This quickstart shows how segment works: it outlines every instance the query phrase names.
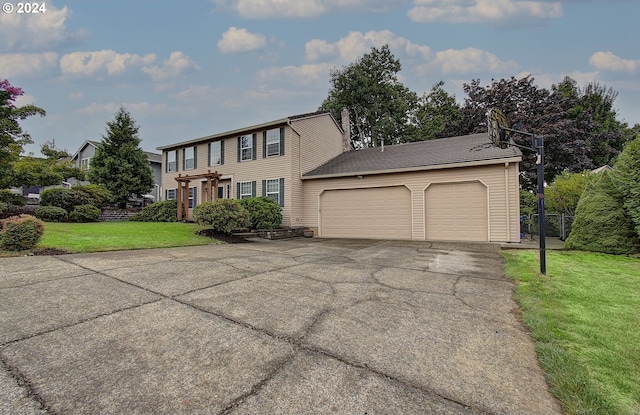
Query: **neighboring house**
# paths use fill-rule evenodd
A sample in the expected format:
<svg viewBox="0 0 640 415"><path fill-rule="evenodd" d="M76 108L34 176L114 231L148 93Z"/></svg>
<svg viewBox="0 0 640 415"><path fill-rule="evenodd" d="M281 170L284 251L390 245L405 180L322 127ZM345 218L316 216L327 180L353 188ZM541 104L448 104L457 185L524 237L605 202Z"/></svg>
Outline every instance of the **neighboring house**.
<svg viewBox="0 0 640 415"><path fill-rule="evenodd" d="M519 242L519 164L522 155L517 148L500 149L492 146L486 134L481 134L358 150L350 149L348 128L341 128L330 113L320 112L289 117L258 125L160 147L163 154L162 188L167 199L176 199L178 177L201 175L210 171L221 173L216 196L223 198L243 198L263 195L277 199L283 210L283 227L303 226L312 229L321 237L427 240ZM187 198L190 208L207 199L205 178L192 181ZM348 127L348 118L343 114L343 121Z"/></svg>
<svg viewBox="0 0 640 415"><path fill-rule="evenodd" d="M95 154L97 147L100 146L100 142L86 140L71 158L76 167L86 170L90 169L91 165L91 161ZM146 152L154 177L154 187L150 190L149 195L153 196L155 202L156 201L160 200L160 186L162 175L162 156L156 153ZM73 178L68 183L75 184L88 184L88 181L79 181Z"/></svg>
<svg viewBox="0 0 640 415"><path fill-rule="evenodd" d="M604 171L611 172L609 171L613 171L613 168L608 165L604 165L600 167L592 170L591 169L591 173L596 173L594 174L600 173Z"/></svg>

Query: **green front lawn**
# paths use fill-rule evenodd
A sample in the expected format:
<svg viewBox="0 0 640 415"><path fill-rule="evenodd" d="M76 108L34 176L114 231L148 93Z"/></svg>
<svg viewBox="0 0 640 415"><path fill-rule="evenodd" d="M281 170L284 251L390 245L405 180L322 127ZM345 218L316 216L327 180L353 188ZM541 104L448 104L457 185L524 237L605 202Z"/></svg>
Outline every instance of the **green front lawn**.
<svg viewBox="0 0 640 415"><path fill-rule="evenodd" d="M142 249L204 245L218 242L208 237L200 236L194 233L202 227L191 223L137 222L97 222L95 223L46 223L44 235L36 248L53 248L73 252L91 252L136 249Z"/></svg>
<svg viewBox="0 0 640 415"><path fill-rule="evenodd" d="M522 309L522 316L535 341L541 366L545 371L553 394L558 398L567 414L616 414L625 415L640 414L640 259L585 252L555 251L547 252L547 276L540 276L537 252L531 251L504 251L506 275L518 282L515 296Z"/></svg>

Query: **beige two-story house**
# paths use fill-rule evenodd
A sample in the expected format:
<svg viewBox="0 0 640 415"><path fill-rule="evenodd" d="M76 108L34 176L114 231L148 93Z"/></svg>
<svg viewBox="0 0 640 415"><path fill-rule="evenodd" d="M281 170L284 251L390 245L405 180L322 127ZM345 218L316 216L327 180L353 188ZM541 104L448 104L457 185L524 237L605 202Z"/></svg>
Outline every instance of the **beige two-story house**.
<svg viewBox="0 0 640 415"><path fill-rule="evenodd" d="M273 197L282 207L283 227L303 226L302 183L302 174L312 170L348 149L348 137L329 112L320 112L293 116L257 125L159 147L163 156L162 189L165 199L177 199L178 184L176 177L195 176L210 172L217 172L221 175L218 181L217 193L214 198L231 198L240 199L261 196ZM186 198L190 210L208 197L205 179L191 181Z"/></svg>
<svg viewBox="0 0 640 415"><path fill-rule="evenodd" d="M263 195L276 199L283 210L283 227L309 227L319 237L500 242L519 242L519 163L523 156L516 147L499 148L492 145L487 133L356 150L349 146L348 114L343 113L341 126L327 111L289 117L261 124L160 147L163 159L162 188L165 199L177 199L178 180L192 176L182 198L188 201L189 210L204 200L219 198L246 198ZM202 176L218 172L217 189L209 190L212 182Z"/></svg>

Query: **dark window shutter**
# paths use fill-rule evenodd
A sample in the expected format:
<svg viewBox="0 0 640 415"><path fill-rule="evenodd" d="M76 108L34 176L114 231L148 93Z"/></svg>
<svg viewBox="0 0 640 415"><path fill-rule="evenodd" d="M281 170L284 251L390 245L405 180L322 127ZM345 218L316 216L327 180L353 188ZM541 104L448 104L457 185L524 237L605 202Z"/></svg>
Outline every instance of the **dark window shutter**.
<svg viewBox="0 0 640 415"><path fill-rule="evenodd" d="M223 140L221 141L220 142L220 164L223 165L224 163L224 145L225 141Z"/></svg>
<svg viewBox="0 0 640 415"><path fill-rule="evenodd" d="M257 148L256 150L257 144L257 135L255 132L252 137L253 138L252 147L252 159L255 160L256 160L257 152Z"/></svg>
<svg viewBox="0 0 640 415"><path fill-rule="evenodd" d="M238 137L237 140L237 162L240 162L241 160L241 151L242 153L241 147L241 137Z"/></svg>
<svg viewBox="0 0 640 415"><path fill-rule="evenodd" d="M256 197L256 181L252 181L252 197Z"/></svg>
<svg viewBox="0 0 640 415"><path fill-rule="evenodd" d="M176 171L180 170L179 169L179 150L174 150L175 152L176 167Z"/></svg>
<svg viewBox="0 0 640 415"><path fill-rule="evenodd" d="M184 148L182 151L183 166L182 164L184 170L186 164L185 162L186 158L186 153ZM177 156L176 159L177 161ZM177 155L178 157L178 154Z"/></svg>
<svg viewBox="0 0 640 415"><path fill-rule="evenodd" d="M237 188L236 199L240 199L240 182L237 183Z"/></svg>
<svg viewBox="0 0 640 415"><path fill-rule="evenodd" d="M284 207L284 178L280 178L279 181L279 205L282 207Z"/></svg>
<svg viewBox="0 0 640 415"><path fill-rule="evenodd" d="M166 152L165 155L165 172L169 172L169 164L168 160L169 160L168 156L169 152ZM166 197L166 194L165 195Z"/></svg>
<svg viewBox="0 0 640 415"><path fill-rule="evenodd" d="M280 154L281 156L285 154L285 131L284 127L281 127L280 130Z"/></svg>
<svg viewBox="0 0 640 415"><path fill-rule="evenodd" d="M263 131L262 135L263 137L262 144L262 157L265 158L267 157L267 131Z"/></svg>
<svg viewBox="0 0 640 415"><path fill-rule="evenodd" d="M194 169L197 168L197 146L194 146L193 149L193 153L194 157L193 162L193 167Z"/></svg>
<svg viewBox="0 0 640 415"><path fill-rule="evenodd" d="M266 196L266 180L262 180L262 196Z"/></svg>
<svg viewBox="0 0 640 415"><path fill-rule="evenodd" d="M207 165L210 166L211 166L211 162L212 148L212 144L214 143L209 143L208 146L208 158Z"/></svg>

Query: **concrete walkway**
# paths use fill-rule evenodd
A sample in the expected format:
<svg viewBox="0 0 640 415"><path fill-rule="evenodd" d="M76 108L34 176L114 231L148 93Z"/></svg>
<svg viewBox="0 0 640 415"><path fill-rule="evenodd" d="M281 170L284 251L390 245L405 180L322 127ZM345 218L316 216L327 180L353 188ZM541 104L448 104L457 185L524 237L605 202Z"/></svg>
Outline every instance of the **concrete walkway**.
<svg viewBox="0 0 640 415"><path fill-rule="evenodd" d="M300 239L285 241L107 253L0 259L0 414L529 414L560 414L536 360L533 344L517 318L517 306L512 299L513 284L504 277L498 245L354 240Z"/></svg>

